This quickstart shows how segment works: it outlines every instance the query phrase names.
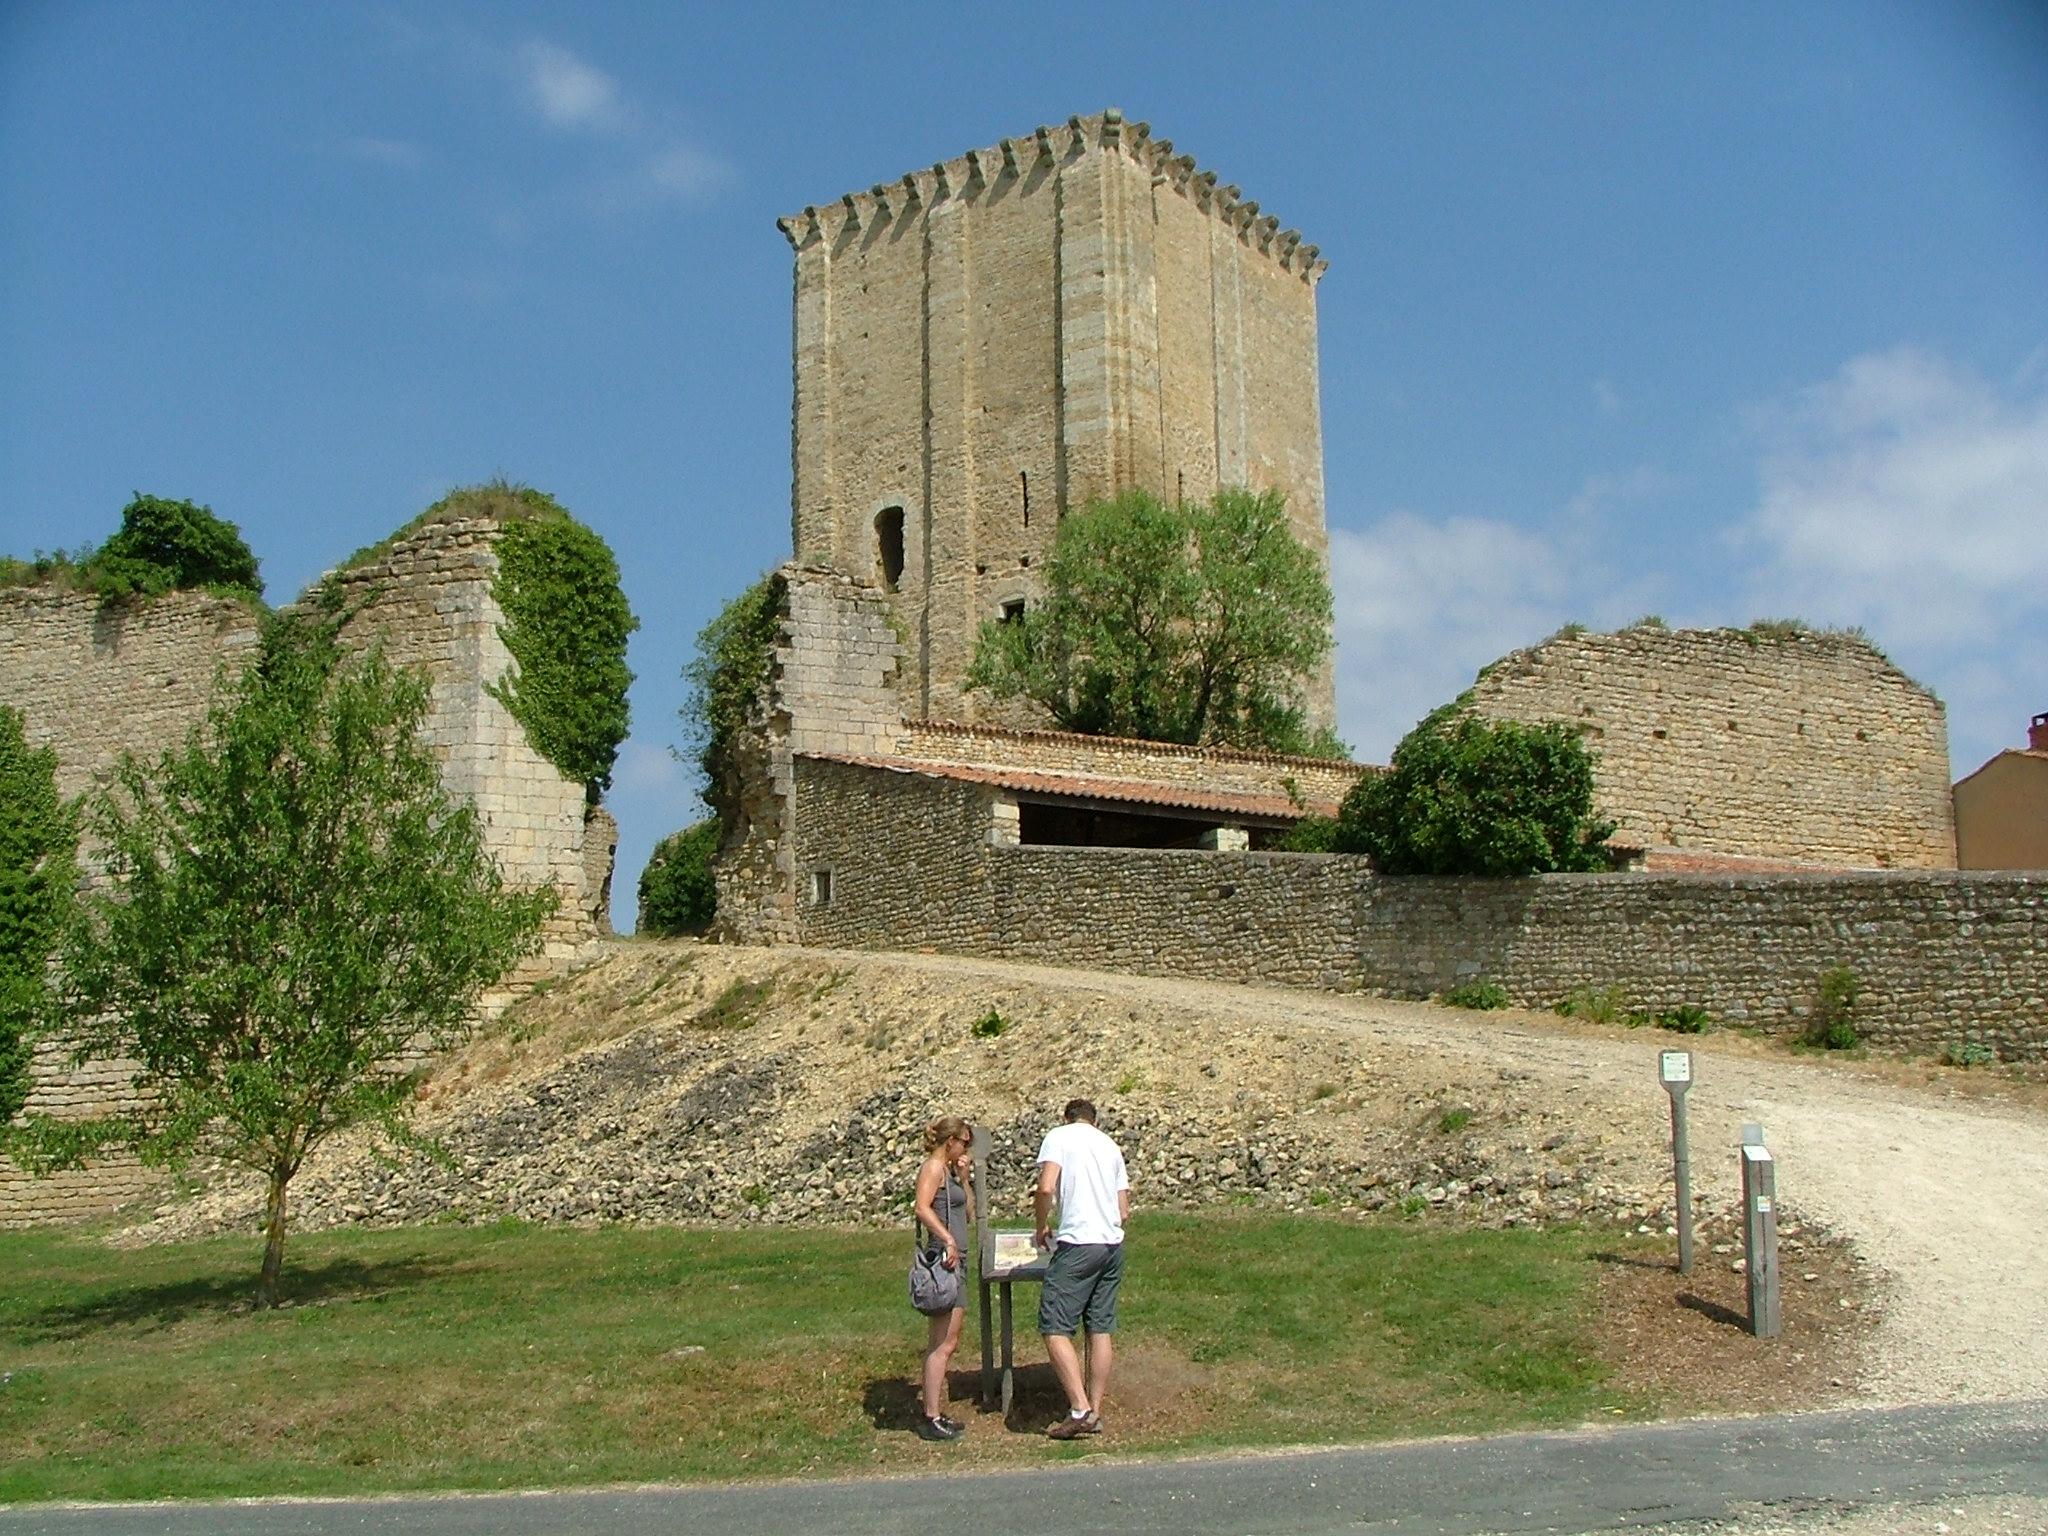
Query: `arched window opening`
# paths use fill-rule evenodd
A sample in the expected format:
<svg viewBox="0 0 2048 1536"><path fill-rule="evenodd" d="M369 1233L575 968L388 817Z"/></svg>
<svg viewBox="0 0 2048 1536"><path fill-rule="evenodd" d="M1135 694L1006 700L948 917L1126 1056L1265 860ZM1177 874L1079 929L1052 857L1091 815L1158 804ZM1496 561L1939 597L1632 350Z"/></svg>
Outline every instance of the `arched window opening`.
<svg viewBox="0 0 2048 1536"><path fill-rule="evenodd" d="M1009 624L1021 621L1026 612L1026 600L1020 597L1003 601L1000 606L999 615L999 622Z"/></svg>
<svg viewBox="0 0 2048 1536"><path fill-rule="evenodd" d="M877 562L883 585L890 591L896 591L905 567L904 512L902 506L884 508L875 519Z"/></svg>

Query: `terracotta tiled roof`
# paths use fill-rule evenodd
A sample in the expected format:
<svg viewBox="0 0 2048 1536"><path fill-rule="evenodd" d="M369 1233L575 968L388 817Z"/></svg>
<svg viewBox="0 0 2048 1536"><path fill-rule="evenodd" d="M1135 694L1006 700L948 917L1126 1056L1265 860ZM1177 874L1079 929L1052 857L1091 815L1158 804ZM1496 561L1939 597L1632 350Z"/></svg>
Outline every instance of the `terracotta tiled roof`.
<svg viewBox="0 0 2048 1536"><path fill-rule="evenodd" d="M981 767L896 758L806 752L799 756L855 766L986 785L1026 793L1157 806L1254 818L1296 820L1308 815L1335 816L1337 803L1309 800L1297 803L1286 796L1200 789L1148 781L1091 776L1050 771Z"/></svg>
<svg viewBox="0 0 2048 1536"><path fill-rule="evenodd" d="M905 719L905 725L919 730L948 735L975 736L1054 743L1073 743L1099 749L1120 749L1233 762L1287 764L1312 768L1375 771L1375 766L1346 760L1217 746L1197 746L1142 739L934 719Z"/></svg>

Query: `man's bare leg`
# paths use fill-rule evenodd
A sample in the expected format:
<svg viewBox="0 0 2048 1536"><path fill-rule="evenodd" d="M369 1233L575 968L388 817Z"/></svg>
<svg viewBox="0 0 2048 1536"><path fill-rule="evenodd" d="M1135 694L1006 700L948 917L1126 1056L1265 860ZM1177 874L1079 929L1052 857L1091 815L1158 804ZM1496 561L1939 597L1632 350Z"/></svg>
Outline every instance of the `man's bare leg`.
<svg viewBox="0 0 2048 1536"><path fill-rule="evenodd" d="M1113 1361L1113 1334L1091 1332L1089 1336L1088 1382L1093 1394L1091 1409L1099 1418L1102 1410Z"/></svg>
<svg viewBox="0 0 2048 1536"><path fill-rule="evenodd" d="M1090 1407L1079 1356L1071 1339L1063 1335L1048 1334L1043 1336L1047 1352L1060 1385L1068 1397L1071 1411L1075 1413L1087 1412ZM1095 1346L1091 1339L1091 1361L1095 1354Z"/></svg>

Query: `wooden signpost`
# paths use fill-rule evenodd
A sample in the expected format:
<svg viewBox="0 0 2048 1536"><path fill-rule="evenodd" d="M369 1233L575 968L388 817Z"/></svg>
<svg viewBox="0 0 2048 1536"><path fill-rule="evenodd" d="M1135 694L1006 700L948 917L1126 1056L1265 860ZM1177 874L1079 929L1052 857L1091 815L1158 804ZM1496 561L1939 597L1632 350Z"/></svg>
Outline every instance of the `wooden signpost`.
<svg viewBox="0 0 2048 1536"><path fill-rule="evenodd" d="M1018 1282L1043 1282L1050 1255L1036 1246L1033 1230L992 1227L979 1174L990 1148L986 1131L976 1128L972 1148L973 1207L975 1215L981 1349L981 1401L985 1406L999 1400L1001 1411L1007 1418L1014 1400L1014 1350L1012 1286ZM1000 1385L996 1379L996 1337L991 1325L992 1287L1000 1314Z"/></svg>

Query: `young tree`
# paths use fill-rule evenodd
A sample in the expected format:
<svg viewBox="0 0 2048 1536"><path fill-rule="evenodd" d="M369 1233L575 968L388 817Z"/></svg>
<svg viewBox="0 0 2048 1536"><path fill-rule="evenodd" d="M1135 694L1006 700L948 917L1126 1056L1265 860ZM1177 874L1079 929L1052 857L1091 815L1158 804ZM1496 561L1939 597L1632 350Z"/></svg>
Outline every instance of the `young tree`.
<svg viewBox="0 0 2048 1536"><path fill-rule="evenodd" d="M74 1165L107 1146L131 1147L146 1164L175 1166L203 1154L252 1168L268 1181L267 1221L259 1300L275 1305L286 1231L286 1188L311 1148L340 1129L369 1121L402 1144L417 1075L404 1061L451 1047L473 1028L476 995L532 949L557 893L508 891L484 843L474 807L450 803L420 732L429 697L423 678L394 670L377 654L345 660L331 626L285 614L267 625L256 660L182 745L150 766L128 757L89 808L115 889L84 901L65 941L66 1008L82 1056L125 1055L137 1061L141 1108L80 1122L33 1117L19 1138L24 1161L41 1170Z"/></svg>
<svg viewBox="0 0 2048 1536"><path fill-rule="evenodd" d="M1382 874L1509 877L1556 871L1585 871L1609 868L1604 842L1614 826L1594 820L1592 757L1578 736L1562 725L1484 720L1453 704L1431 714L1397 745L1388 772L1363 777L1342 802L1336 837L1338 851L1369 854Z"/></svg>
<svg viewBox="0 0 2048 1536"><path fill-rule="evenodd" d="M1343 748L1326 732L1312 738L1301 702L1303 681L1322 663L1331 645L1332 598L1318 558L1291 535L1280 494L1225 489L1207 504L1169 505L1139 490L1069 516L1058 527L1047 565L1045 601L1033 611L983 625L966 685L1004 699L1022 696L1039 704L1066 730L1193 744L1218 744L1342 756Z"/></svg>
<svg viewBox="0 0 2048 1536"><path fill-rule="evenodd" d="M32 1048L48 1007L48 966L71 907L75 884L76 817L55 789L55 752L29 748L20 713L0 705L0 1127L12 1119L26 1101Z"/></svg>
<svg viewBox="0 0 2048 1536"><path fill-rule="evenodd" d="M122 526L87 561L101 591L113 596L134 592L153 595L169 590L206 587L237 590L260 597L262 589L258 563L235 525L218 517L207 506L137 493L122 513Z"/></svg>

